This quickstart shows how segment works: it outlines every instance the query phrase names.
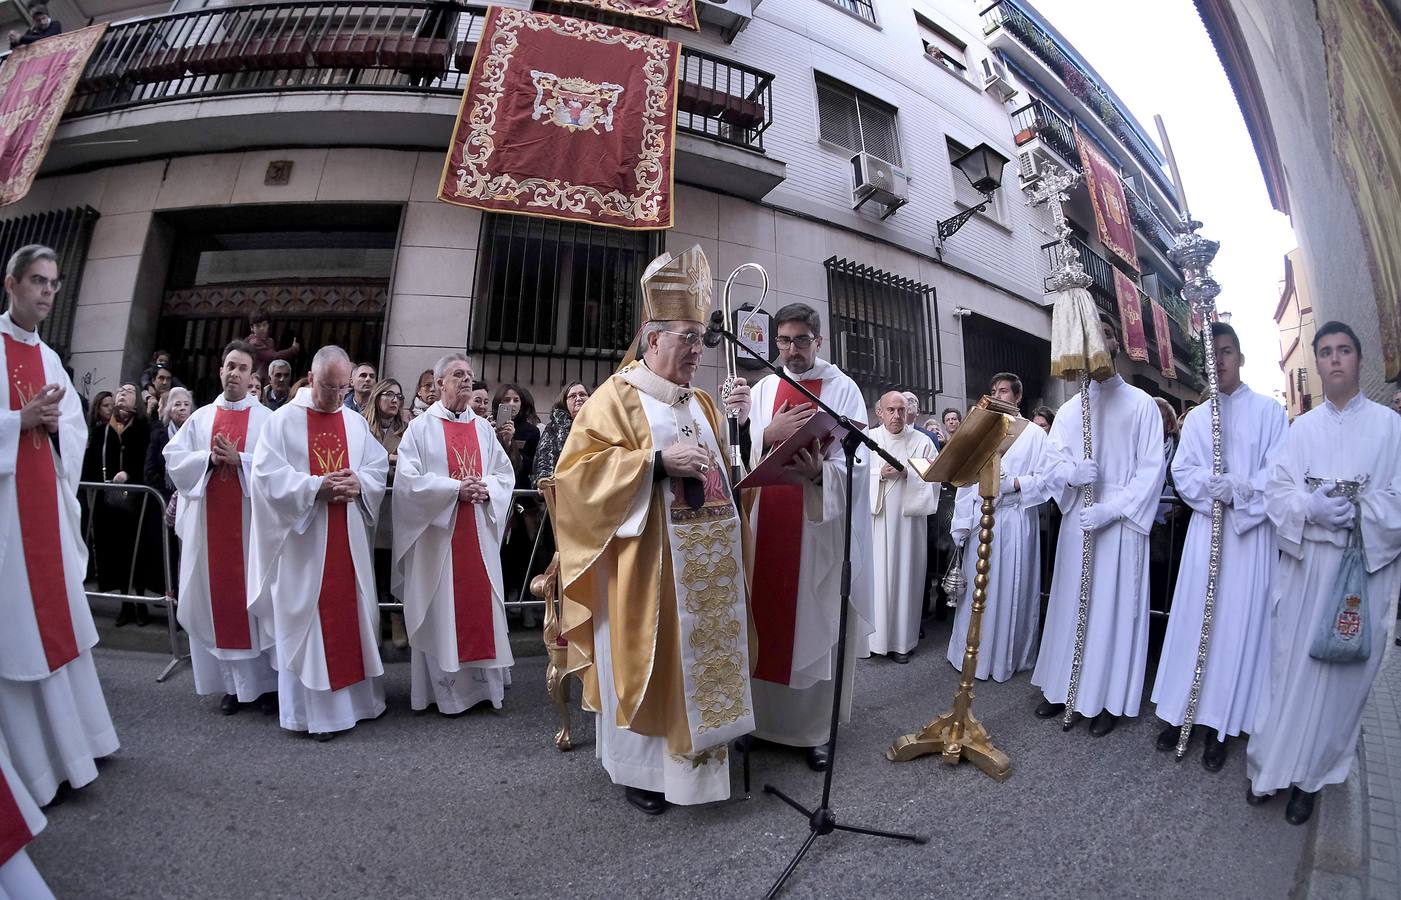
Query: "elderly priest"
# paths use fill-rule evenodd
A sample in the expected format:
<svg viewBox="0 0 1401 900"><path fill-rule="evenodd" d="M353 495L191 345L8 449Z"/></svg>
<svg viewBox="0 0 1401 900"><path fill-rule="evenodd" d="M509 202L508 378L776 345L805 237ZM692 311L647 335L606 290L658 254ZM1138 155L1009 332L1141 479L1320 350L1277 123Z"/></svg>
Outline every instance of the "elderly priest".
<svg viewBox="0 0 1401 900"><path fill-rule="evenodd" d="M510 509L515 479L513 466L495 435L494 426L469 408L475 378L466 356L458 352L439 359L433 370L439 400L411 422L399 447L393 496L394 546L394 593L402 599L411 652L411 705L417 711L435 703L440 714L455 715L487 700L500 709L513 659L507 635L500 547Z"/></svg>
<svg viewBox="0 0 1401 900"><path fill-rule="evenodd" d="M713 287L709 265L698 246L677 255L664 254L649 265L642 278L645 323L638 340L644 351L642 361L629 361L589 399L574 422L556 468L557 530L564 600L563 621L571 670L582 672L585 708L598 713L597 753L614 782L625 786L626 799L647 814L661 814L669 803L696 804L729 797L728 741L752 731L750 626L743 552L743 528L724 461L729 458L721 411L706 393L690 386L700 358ZM741 387L729 400L748 418L749 390Z"/></svg>
<svg viewBox="0 0 1401 900"><path fill-rule="evenodd" d="M255 578L254 613L274 623L281 727L310 733L322 742L366 719L379 716L385 707L376 635L379 616L370 538L385 487L388 464L387 453L369 431L365 418L341 405L350 381L351 363L343 350L330 344L313 357L310 382L268 420L254 455L252 570Z"/></svg>

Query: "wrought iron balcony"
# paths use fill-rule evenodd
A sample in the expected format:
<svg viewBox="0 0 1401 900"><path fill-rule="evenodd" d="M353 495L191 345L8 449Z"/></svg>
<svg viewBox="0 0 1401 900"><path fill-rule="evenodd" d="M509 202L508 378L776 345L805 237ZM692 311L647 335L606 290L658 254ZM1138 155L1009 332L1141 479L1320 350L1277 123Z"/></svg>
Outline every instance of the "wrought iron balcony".
<svg viewBox="0 0 1401 900"><path fill-rule="evenodd" d="M1097 252L1093 250L1081 239L1071 236L1070 243L1078 251L1080 260L1086 273L1093 279L1089 290L1100 309L1116 317L1118 313L1117 299L1112 264ZM1059 267L1061 255L1059 242L1054 242L1043 245L1042 249L1046 252L1049 270L1053 271Z"/></svg>
<svg viewBox="0 0 1401 900"><path fill-rule="evenodd" d="M459 96L464 89L487 8L456 3L403 1L372 4L337 2L263 3L208 8L111 25L92 55L72 99L67 116L84 116L179 99L300 91L411 92ZM772 75L688 48L682 48L678 96L678 129L762 153L764 132L772 121Z"/></svg>
<svg viewBox="0 0 1401 900"><path fill-rule="evenodd" d="M1079 160L1074 138L1074 126L1057 112L1039 99L1034 100L1012 113L1014 140L1019 147L1039 138L1066 161L1078 170Z"/></svg>

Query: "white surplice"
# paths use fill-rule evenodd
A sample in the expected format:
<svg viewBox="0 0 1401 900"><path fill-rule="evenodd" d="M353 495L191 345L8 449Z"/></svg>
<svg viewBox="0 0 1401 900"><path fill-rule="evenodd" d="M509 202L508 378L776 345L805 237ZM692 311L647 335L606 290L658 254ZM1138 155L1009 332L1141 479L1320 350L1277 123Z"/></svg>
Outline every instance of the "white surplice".
<svg viewBox="0 0 1401 900"><path fill-rule="evenodd" d="M57 355L33 333L18 327L7 312L0 315L0 333L20 343L39 346L44 366L43 382L61 386L65 393L59 403L60 423L56 441L51 439L58 500L59 538L69 610L78 656L51 673L38 627L21 535L16 480L21 412L11 409L8 361L0 340L0 583L6 586L0 594L0 732L7 736L13 764L29 793L42 805L49 803L64 780L77 789L97 778L95 760L115 752L119 745L90 653L98 638L83 587L89 557L81 530L77 493L88 432L76 391Z"/></svg>
<svg viewBox="0 0 1401 900"><path fill-rule="evenodd" d="M0 830L14 828L21 835L26 829L31 838L38 835L47 824L47 820L19 777L6 751L6 735L0 732L0 792L7 792L14 805L6 804L9 813L0 811ZM26 848L22 846L7 858L0 858L0 900L53 900L53 895L27 854ZM7 818L17 813L16 819Z"/></svg>
<svg viewBox="0 0 1401 900"><path fill-rule="evenodd" d="M869 466L869 507L872 519L873 591L873 628L867 651L861 655L911 652L917 644L927 562L927 517L935 513L940 496L936 485L924 481L909 464L890 481L880 478L885 462L880 456L872 455ZM895 435L881 425L867 430L870 437L903 465L911 458L933 458L938 453L931 438L908 426Z"/></svg>
<svg viewBox="0 0 1401 900"><path fill-rule="evenodd" d="M1039 472L1043 469L1047 438L1044 431L1028 422L1001 460L1002 486L1010 488L1014 478L1020 485L1020 491L1005 492L996 500L988 586L980 633L980 647L975 677L1003 682L1019 671L1032 667L1035 653L1040 606L1040 506L1049 496ZM958 489L952 527L955 540L964 542L964 572L969 576L966 593L959 603L947 653L948 661L961 673L972 606L973 583L977 559L977 524L981 517L982 502L976 484Z"/></svg>
<svg viewBox="0 0 1401 900"><path fill-rule="evenodd" d="M310 388L305 388L266 421L253 459L253 524L250 568L256 585L248 594L254 614L273 623L281 725L290 731L333 732L352 728L357 721L378 716L384 711L383 670L378 650L379 611L372 556L373 529L386 486L388 454L370 433L365 418L341 406L346 442L346 466L360 479L361 495L346 507L348 542L354 564L364 680L331 692L318 606L325 557L329 504L315 496L325 478L309 474L307 411L312 408Z"/></svg>
<svg viewBox="0 0 1401 900"><path fill-rule="evenodd" d="M392 590L404 605L405 622L412 655L411 682L412 707L417 710L434 703L443 714L456 714L488 699L497 709L501 706L513 659L508 639L500 548L511 505L516 475L489 422L468 409L455 414L438 402L411 422L399 446L393 495L394 536ZM471 550L481 555L490 581L494 658L460 662L454 589L452 539L458 517L466 509L475 516L478 546ZM451 476L444 430L444 421L466 423L475 429L481 459L481 476L489 491L488 502L462 505L457 497L462 482Z"/></svg>
<svg viewBox="0 0 1401 900"><path fill-rule="evenodd" d="M1209 647L1194 721L1216 730L1220 739L1251 730L1268 674L1270 596L1278 558L1275 530L1265 515L1265 488L1269 470L1288 429L1287 417L1282 405L1242 384L1231 395L1220 394L1223 471L1247 479L1252 494L1236 493L1224 509L1222 541ZM1158 718L1180 727L1185 714L1199 648L1210 556L1212 499L1206 491L1212 472L1211 410L1203 403L1188 413L1172 466L1173 482L1178 495L1192 510L1152 696Z"/></svg>
<svg viewBox="0 0 1401 900"><path fill-rule="evenodd" d="M207 524L206 487L215 470L210 461L216 410L248 410L247 431L237 473L243 493L242 516L245 579L249 598L253 593L250 560L252 459L261 431L272 413L250 394L239 401L227 401L221 394L213 403L193 412L164 449L167 473L178 494L175 530L181 541L177 619L189 635L192 669L198 695L229 694L246 703L277 689L271 624L248 611L250 649L217 648L211 602Z"/></svg>
<svg viewBox="0 0 1401 900"><path fill-rule="evenodd" d="M1340 410L1327 402L1295 420L1269 473L1264 508L1277 529L1282 553L1273 591L1270 671L1267 694L1260 706L1248 746L1247 769L1256 795L1295 785L1308 792L1345 780L1355 754L1365 700L1389 648L1396 621L1396 603L1401 583L1401 415L1359 395ZM1309 655L1310 646L1336 605L1335 579L1350 530L1331 530L1304 520L1309 492L1305 475L1327 479L1369 478L1360 496L1360 514L1352 527L1361 527L1372 638L1370 657L1364 662L1338 663L1318 661Z"/></svg>
<svg viewBox="0 0 1401 900"><path fill-rule="evenodd" d="M825 744L829 737L836 654L846 503L846 461L838 438L829 446L823 466L822 484L804 486L804 516L800 540L789 544L800 556L791 676L788 685L756 678L752 682L757 738L800 748ZM843 684L843 721L849 721L857 645L872 632L872 577L869 559L857 549L870 546L870 518L864 513L868 508L867 451L858 451L853 471L852 563L851 610ZM857 424L866 419L865 402L856 384L833 364L818 358L810 370L794 377L801 381L821 380L821 400ZM775 397L781 382L772 374L753 387L750 423L752 466L763 457L762 433L772 420ZM751 510L750 523L757 528L762 492ZM770 562L756 556L753 565L756 572ZM753 603L762 604L765 598L756 596Z"/></svg>
<svg viewBox="0 0 1401 900"><path fill-rule="evenodd" d="M1090 594L1085 642L1076 710L1088 717L1105 710L1114 715L1137 716L1141 702L1148 647L1149 536L1165 477L1162 416L1152 398L1117 375L1090 385L1091 432L1098 475L1094 486L1096 504L1110 504L1119 518L1093 534ZM1066 482L1077 460L1083 459L1081 397L1078 392L1057 411L1046 449L1045 488L1063 512L1046 621L1032 683L1042 688L1048 702L1066 703L1074 652L1082 566L1081 489Z"/></svg>

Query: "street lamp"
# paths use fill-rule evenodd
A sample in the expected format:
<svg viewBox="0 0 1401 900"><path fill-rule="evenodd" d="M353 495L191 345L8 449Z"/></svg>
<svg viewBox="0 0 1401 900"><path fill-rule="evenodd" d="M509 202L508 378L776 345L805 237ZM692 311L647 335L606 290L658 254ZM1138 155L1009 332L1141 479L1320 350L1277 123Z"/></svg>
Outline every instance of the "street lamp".
<svg viewBox="0 0 1401 900"><path fill-rule="evenodd" d="M973 188L984 196L984 200L979 204L963 211L951 218L937 223L937 242L941 251L945 241L959 230L974 215L985 210L992 200L994 192L1000 187L1003 169L1010 160L983 141L952 162L953 166L963 173Z"/></svg>

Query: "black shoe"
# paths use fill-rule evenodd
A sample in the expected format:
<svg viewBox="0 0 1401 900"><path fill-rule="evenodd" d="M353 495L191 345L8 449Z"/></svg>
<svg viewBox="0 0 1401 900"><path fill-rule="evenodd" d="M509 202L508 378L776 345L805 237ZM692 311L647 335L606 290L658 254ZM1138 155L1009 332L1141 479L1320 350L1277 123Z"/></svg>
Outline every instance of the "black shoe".
<svg viewBox="0 0 1401 900"><path fill-rule="evenodd" d="M236 695L232 694L225 694L222 699L220 705L221 712L226 716L231 716L239 711L240 703Z"/></svg>
<svg viewBox="0 0 1401 900"><path fill-rule="evenodd" d="M919 630L918 634L919 640L924 640L926 636L925 630L922 624Z"/></svg>
<svg viewBox="0 0 1401 900"><path fill-rule="evenodd" d="M907 664L909 660L909 654L907 653L893 652L889 654L889 658L894 662L898 664Z"/></svg>
<svg viewBox="0 0 1401 900"><path fill-rule="evenodd" d="M1047 719L1060 716L1065 712L1065 704L1061 703L1053 703L1048 700L1044 700L1035 708L1035 715L1040 718Z"/></svg>
<svg viewBox="0 0 1401 900"><path fill-rule="evenodd" d="M1156 739L1155 744L1155 749L1161 752L1167 752L1175 750L1180 734L1180 729L1178 726L1168 725L1161 730Z"/></svg>
<svg viewBox="0 0 1401 900"><path fill-rule="evenodd" d="M1314 809L1317 792L1306 792L1295 786L1291 790L1291 794L1286 809L1285 818L1291 825L1301 825L1307 822L1311 816Z"/></svg>
<svg viewBox="0 0 1401 900"><path fill-rule="evenodd" d="M648 815L661 815L669 805L662 793L631 787L625 787L625 797L628 803Z"/></svg>
<svg viewBox="0 0 1401 900"><path fill-rule="evenodd" d="M1248 804L1254 806L1264 805L1274 797L1274 792L1258 796L1248 784L1246 800Z"/></svg>
<svg viewBox="0 0 1401 900"><path fill-rule="evenodd" d="M114 627L123 627L136 621L136 604L128 602L123 602L114 623Z"/></svg>
<svg viewBox="0 0 1401 900"><path fill-rule="evenodd" d="M820 772L824 771L828 768L830 760L830 750L827 744L807 748L807 763L810 768L815 771Z"/></svg>
<svg viewBox="0 0 1401 900"><path fill-rule="evenodd" d="M1209 772L1219 772L1224 766L1228 753L1229 738L1218 740L1219 734L1214 730L1208 730L1205 740L1205 746L1202 758L1202 765Z"/></svg>
<svg viewBox="0 0 1401 900"><path fill-rule="evenodd" d="M54 797L43 808L47 809L54 806L62 805L73 794L73 789L68 781L62 781L57 787Z"/></svg>
<svg viewBox="0 0 1401 900"><path fill-rule="evenodd" d="M311 736L314 740L320 743L330 742L335 737L335 733L331 732L319 732L317 733L312 733Z"/></svg>
<svg viewBox="0 0 1401 900"><path fill-rule="evenodd" d="M270 715L278 713L278 694L274 691L263 694L258 701L260 712L265 715Z"/></svg>
<svg viewBox="0 0 1401 900"><path fill-rule="evenodd" d="M1091 722L1089 729L1091 735L1097 737L1102 737L1107 735L1115 729L1118 721L1118 716L1108 713L1107 710L1102 710Z"/></svg>
<svg viewBox="0 0 1401 900"><path fill-rule="evenodd" d="M135 622L138 627L145 627L150 621L149 613L147 604L138 602L135 606Z"/></svg>

